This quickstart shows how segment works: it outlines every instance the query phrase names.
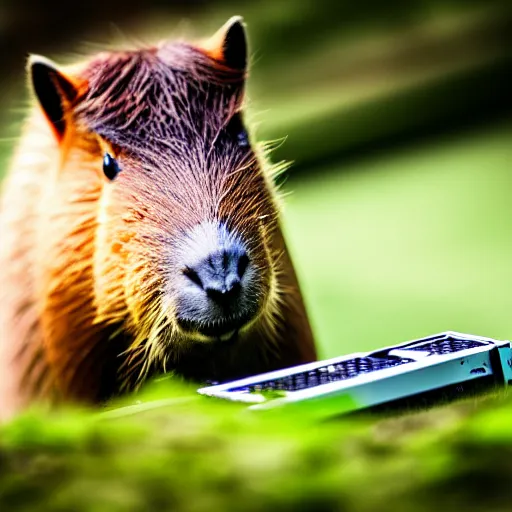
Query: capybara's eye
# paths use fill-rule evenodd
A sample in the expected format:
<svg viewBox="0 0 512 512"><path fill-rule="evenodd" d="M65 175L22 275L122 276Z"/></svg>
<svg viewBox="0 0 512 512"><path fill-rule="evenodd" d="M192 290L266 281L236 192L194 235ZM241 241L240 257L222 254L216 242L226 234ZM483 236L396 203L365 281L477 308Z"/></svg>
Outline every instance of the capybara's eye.
<svg viewBox="0 0 512 512"><path fill-rule="evenodd" d="M103 160L103 171L106 177L111 181L115 179L121 170L121 169L116 159L109 154L110 153L105 153Z"/></svg>
<svg viewBox="0 0 512 512"><path fill-rule="evenodd" d="M248 134L244 126L242 119L241 113L237 111L230 120L226 128L228 132L233 137L237 140L238 145L241 147L245 147L249 146L249 141Z"/></svg>

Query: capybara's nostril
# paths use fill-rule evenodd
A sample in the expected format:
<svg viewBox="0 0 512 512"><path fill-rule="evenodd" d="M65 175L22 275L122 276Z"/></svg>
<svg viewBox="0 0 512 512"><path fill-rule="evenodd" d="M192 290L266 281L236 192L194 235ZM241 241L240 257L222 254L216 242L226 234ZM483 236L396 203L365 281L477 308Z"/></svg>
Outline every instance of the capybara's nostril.
<svg viewBox="0 0 512 512"><path fill-rule="evenodd" d="M197 272L193 269L187 266L183 270L183 274L193 282L201 288L203 288L203 284Z"/></svg>
<svg viewBox="0 0 512 512"><path fill-rule="evenodd" d="M241 286L239 279L235 278L225 282L224 284L220 286L216 283L205 288L205 291L209 299L221 306L226 306L235 301L238 296L240 292Z"/></svg>
<svg viewBox="0 0 512 512"><path fill-rule="evenodd" d="M239 256L237 267L237 272L239 279L243 279L242 278L247 268L249 263L249 258L245 251Z"/></svg>

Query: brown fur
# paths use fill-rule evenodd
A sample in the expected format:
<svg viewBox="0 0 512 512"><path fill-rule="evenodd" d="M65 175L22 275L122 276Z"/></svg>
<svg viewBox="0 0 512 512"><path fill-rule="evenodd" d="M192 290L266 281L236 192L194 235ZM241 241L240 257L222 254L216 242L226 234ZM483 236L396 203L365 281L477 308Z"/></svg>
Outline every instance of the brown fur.
<svg viewBox="0 0 512 512"><path fill-rule="evenodd" d="M242 106L246 70L232 69L221 60L222 52L181 43L167 43L156 47L129 52L114 52L97 55L67 76L78 92L65 106L66 131L57 137L38 106L31 113L4 186L1 210L0 284L1 288L0 317L2 336L0 342L0 416L9 414L34 399L99 401L134 387L155 373L173 370L195 380L225 380L310 361L316 357L312 336L296 277L279 225L279 201L264 152L256 147L241 151L224 133L227 122ZM260 313L234 344L192 342L177 326L173 316L174 276L179 272L172 252L180 250L180 235L186 230L204 221L221 221L245 239L259 273L262 288ZM114 183L107 182L102 172L102 156L107 151L118 157L124 169Z"/></svg>

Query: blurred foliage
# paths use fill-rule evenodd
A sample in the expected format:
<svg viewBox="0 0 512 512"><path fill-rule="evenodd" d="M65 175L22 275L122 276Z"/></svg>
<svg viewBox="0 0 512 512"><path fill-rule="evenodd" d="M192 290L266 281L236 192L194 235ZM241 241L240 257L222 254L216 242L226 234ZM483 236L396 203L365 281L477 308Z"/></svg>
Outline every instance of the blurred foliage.
<svg viewBox="0 0 512 512"><path fill-rule="evenodd" d="M65 0L21 0L0 3L0 47L4 70L0 91L7 109L0 109L0 137L16 135L21 103L19 86L23 83L25 57L30 52L47 54L60 62L74 61L82 53L90 53L115 42L125 46L175 37L201 38L214 32L227 18L236 13L244 16L249 30L252 58L249 86L248 118L257 128L259 139L288 139L276 152L276 157L296 161L293 172L308 171L319 163L354 154L366 154L376 148L433 135L509 114L512 110L507 77L512 73L512 8L506 0L439 0L339 2L325 0L293 2L285 0L167 2L150 0L143 5L116 0L103 1L95 0L75 5L71 17Z"/></svg>

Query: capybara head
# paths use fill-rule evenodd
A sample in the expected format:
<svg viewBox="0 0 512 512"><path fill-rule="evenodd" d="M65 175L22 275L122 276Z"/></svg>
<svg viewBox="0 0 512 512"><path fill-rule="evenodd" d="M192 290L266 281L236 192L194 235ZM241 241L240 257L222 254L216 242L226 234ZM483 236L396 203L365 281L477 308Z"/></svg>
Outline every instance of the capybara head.
<svg viewBox="0 0 512 512"><path fill-rule="evenodd" d="M131 52L101 53L80 67L64 72L43 58L33 57L30 65L34 90L65 154L63 178L82 181L79 202L98 200L94 233L93 274L97 321L118 324L134 334L130 351L142 350L152 359L165 359L170 352L179 353L196 344L241 343L250 331L259 329L271 334L277 310L280 255L271 247L272 234L278 227L276 196L269 168L263 169L263 151L252 143L244 123L243 101L247 66L247 41L241 18L232 18L214 37L200 45L173 42ZM77 176L81 165L94 173L87 184Z"/></svg>

